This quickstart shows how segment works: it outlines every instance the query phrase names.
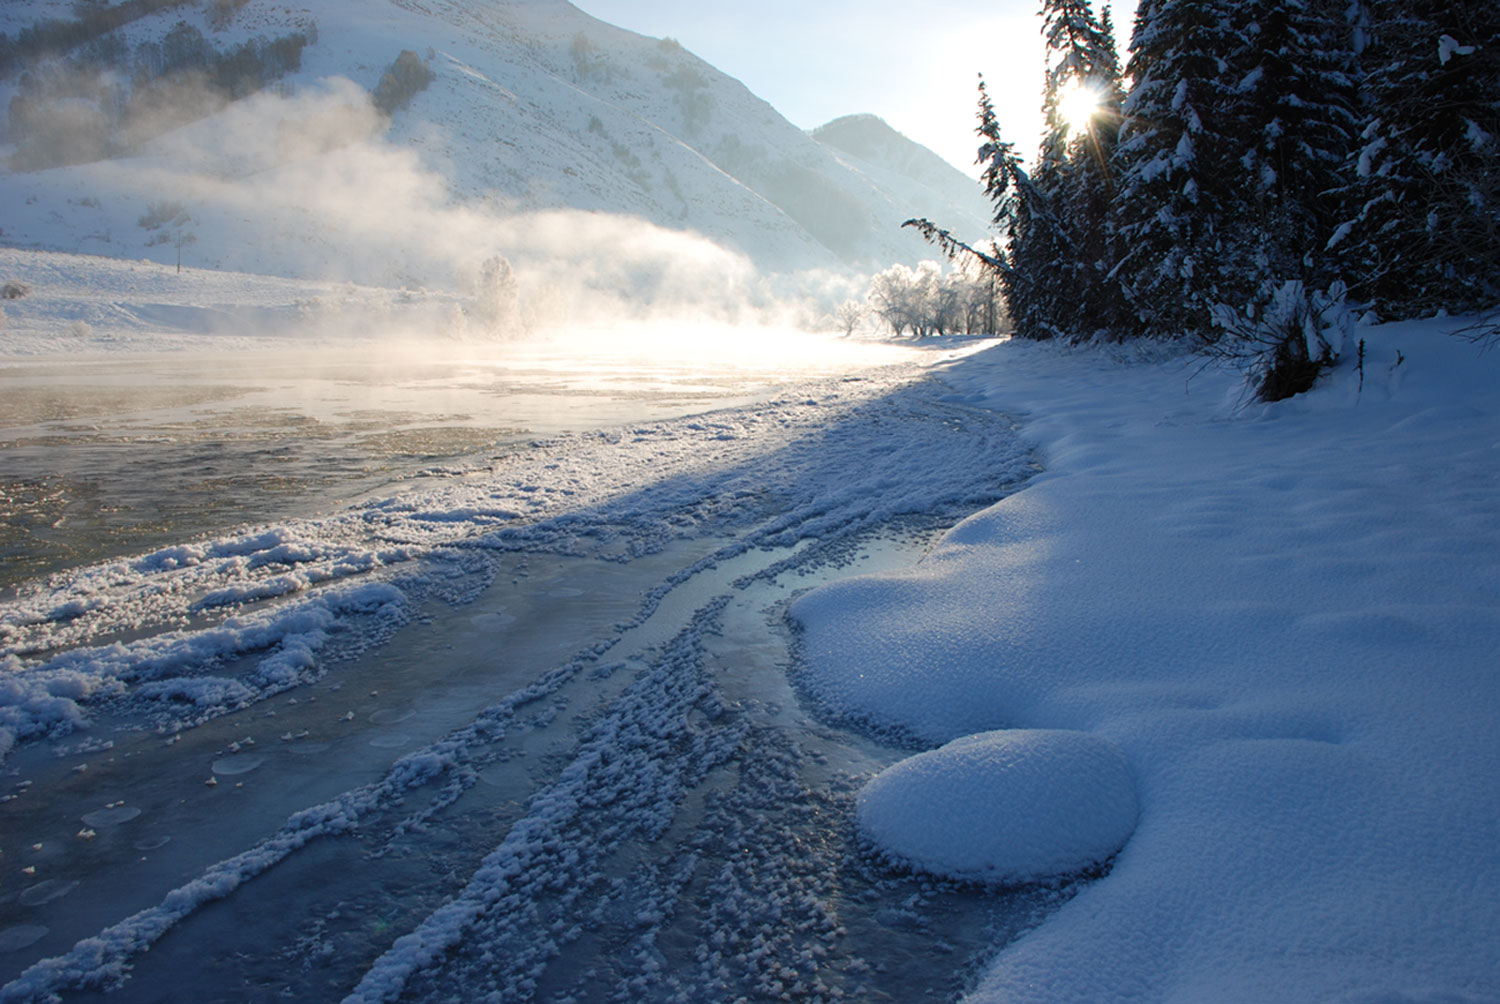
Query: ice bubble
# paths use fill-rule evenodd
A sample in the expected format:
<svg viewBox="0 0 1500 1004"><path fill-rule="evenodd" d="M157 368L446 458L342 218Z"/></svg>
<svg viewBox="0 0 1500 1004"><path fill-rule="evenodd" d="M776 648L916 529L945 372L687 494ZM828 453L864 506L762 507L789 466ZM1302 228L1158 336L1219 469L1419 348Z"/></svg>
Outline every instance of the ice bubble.
<svg viewBox="0 0 1500 1004"><path fill-rule="evenodd" d="M1112 743L1087 733L1055 730L1004 730L968 736L894 764L871 779L857 797L857 822L862 835L893 860L939 875L989 883L1018 883L1077 871L1108 859L1127 842L1137 823L1138 803L1132 776L1123 754Z"/></svg>
<svg viewBox="0 0 1500 1004"><path fill-rule="evenodd" d="M35 925L14 925L0 930L0 953L14 952L25 948L37 942L48 933L49 929L45 926Z"/></svg>
<svg viewBox="0 0 1500 1004"><path fill-rule="evenodd" d="M68 881L57 879L49 879L38 883L22 891L18 898L20 904L26 906L38 906L55 900L73 891L80 884L76 881Z"/></svg>
<svg viewBox="0 0 1500 1004"><path fill-rule="evenodd" d="M515 623L518 618L514 615L506 613L487 613L473 616L469 619L473 625L483 631L498 632Z"/></svg>
<svg viewBox="0 0 1500 1004"><path fill-rule="evenodd" d="M136 807L115 805L84 814L80 819L83 823L92 828L98 828L116 826L132 820L141 815L142 810Z"/></svg>
<svg viewBox="0 0 1500 1004"><path fill-rule="evenodd" d="M381 709L374 712L368 718L369 722L380 725L393 725L405 721L414 716L415 712L408 709Z"/></svg>
<svg viewBox="0 0 1500 1004"><path fill-rule="evenodd" d="M369 741L370 746L378 748L396 748L408 745L414 740L410 735L402 733L386 733L374 736Z"/></svg>
<svg viewBox="0 0 1500 1004"><path fill-rule="evenodd" d="M170 842L171 837L166 835L161 835L155 837L143 839L137 842L133 845L135 849L143 851L150 851L158 849Z"/></svg>
<svg viewBox="0 0 1500 1004"><path fill-rule="evenodd" d="M260 767L265 761L265 757L256 755L236 755L215 760L212 765L212 773L221 776L232 776L248 773Z"/></svg>

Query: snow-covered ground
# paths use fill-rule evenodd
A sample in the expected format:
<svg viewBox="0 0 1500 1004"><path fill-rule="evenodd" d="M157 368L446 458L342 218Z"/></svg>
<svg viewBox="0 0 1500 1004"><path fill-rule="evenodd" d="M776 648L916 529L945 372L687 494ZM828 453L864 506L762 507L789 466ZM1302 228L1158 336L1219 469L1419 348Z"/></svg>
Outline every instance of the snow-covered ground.
<svg viewBox="0 0 1500 1004"><path fill-rule="evenodd" d="M1139 796L1139 820L1109 872L997 958L974 995L975 1001L1210 1001L1471 1002L1500 1000L1500 493L1500 358L1446 332L1461 326L1450 320L1367 328L1362 387L1354 352L1310 394L1271 406L1245 403L1233 378L1186 363L1116 365L1097 353L1011 343L948 369L959 400L1017 414L1047 469L1020 492L964 522L915 568L827 585L798 601L791 615L804 626L805 690L844 717L933 746L976 732L1015 738L978 771L972 744L953 744L871 786L862 823L887 852L942 873L1043 869L1051 849L1033 838L1062 829L1074 840L1096 840L1128 816L1115 806ZM972 802L1005 796L1007 771L1041 808L992 822ZM1121 778L1108 758L1080 765L1078 742L1057 744L1057 735L1103 740L1123 753L1130 775ZM942 784L912 784L906 774L947 778Z"/></svg>

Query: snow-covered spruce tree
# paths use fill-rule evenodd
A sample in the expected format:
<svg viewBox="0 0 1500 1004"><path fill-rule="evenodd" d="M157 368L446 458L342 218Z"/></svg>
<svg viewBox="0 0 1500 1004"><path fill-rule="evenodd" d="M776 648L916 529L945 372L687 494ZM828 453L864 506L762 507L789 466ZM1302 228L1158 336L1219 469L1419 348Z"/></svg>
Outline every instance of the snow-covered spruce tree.
<svg viewBox="0 0 1500 1004"><path fill-rule="evenodd" d="M1349 273L1354 294L1389 318L1415 316L1440 310L1480 310L1500 303L1500 5L1493 0L1372 0L1369 5L1370 45L1365 54L1364 127L1354 165L1357 206L1330 242Z"/></svg>
<svg viewBox="0 0 1500 1004"><path fill-rule="evenodd" d="M1242 42L1229 58L1230 105L1221 113L1230 124L1231 151L1242 173L1231 254L1248 280L1277 289L1296 279L1308 288L1325 289L1338 278L1336 267L1324 250L1337 225L1347 216L1345 171L1358 129L1356 110L1358 77L1353 29L1347 20L1347 0L1253 0L1229 8L1233 32Z"/></svg>
<svg viewBox="0 0 1500 1004"><path fill-rule="evenodd" d="M997 276L1014 336L1032 339L1087 337L1102 329L1118 330L1119 290L1113 278L1108 222L1114 187L1110 173L1123 93L1111 23L1095 17L1088 0L1044 0L1042 13L1048 45L1048 66L1043 95L1047 127L1034 176L1023 169L1013 144L1002 139L984 80L979 81L978 163L985 165L981 182L995 209L993 218L1002 246L983 253L963 243L927 220L908 220L951 256L964 252ZM1063 106L1074 89L1090 93L1099 110L1082 128L1071 125Z"/></svg>
<svg viewBox="0 0 1500 1004"><path fill-rule="evenodd" d="M1230 37L1239 44L1224 54L1228 86L1215 113L1228 159L1214 166L1237 183L1220 186L1217 298L1207 301L1212 327L1204 334L1214 352L1243 365L1260 398L1273 401L1309 388L1320 370L1335 361L1343 340L1321 333L1341 328L1347 318L1346 291L1336 260L1324 250L1341 216L1347 213L1344 171L1357 129L1355 43L1343 0L1251 0L1225 8Z"/></svg>
<svg viewBox="0 0 1500 1004"><path fill-rule="evenodd" d="M1248 277L1236 273L1232 247L1245 168L1238 164L1230 114L1235 105L1227 58L1239 47L1227 11L1233 0L1143 0L1138 8L1127 73L1134 82L1123 104L1123 118L1114 157L1116 183L1111 230L1115 263L1113 273L1129 306L1125 333L1172 338L1189 332L1212 338L1211 306L1244 299Z"/></svg>
<svg viewBox="0 0 1500 1004"><path fill-rule="evenodd" d="M916 228L950 258L967 256L998 280L985 286L999 286L1014 336L1044 340L1058 333L1052 321L1052 293L1038 280L1041 273L1035 262L1050 260L1046 249L1061 236L1050 208L1022 167L1013 144L1003 140L982 75L979 80L978 125L975 131L982 141L976 161L984 166L980 181L994 208L993 221L1000 239L984 249L973 248L927 219L908 219L904 225Z"/></svg>
<svg viewBox="0 0 1500 1004"><path fill-rule="evenodd" d="M1050 241L1046 249L1036 248L1028 256L1041 271L1037 281L1052 293L1047 322L1054 331L1076 338L1116 327L1119 297L1108 277L1113 265L1107 233L1107 221L1115 187L1111 172L1123 98L1120 69L1107 8L1102 18L1096 18L1088 0L1044 0L1041 10L1047 49L1043 107L1046 127L1032 181L1052 209L1063 239ZM1082 121L1080 109L1092 106L1093 112Z"/></svg>
<svg viewBox="0 0 1500 1004"><path fill-rule="evenodd" d="M1015 336L1031 339L1049 339L1057 334L1055 294L1047 286L1047 264L1059 257L1062 235L1046 200L1025 172L1013 144L1002 139L992 103L982 77L979 82L979 125L976 131L982 140L977 159L984 167L980 181L994 208L993 221L1004 245L1003 253L995 256L989 265L1001 274L1001 284Z"/></svg>

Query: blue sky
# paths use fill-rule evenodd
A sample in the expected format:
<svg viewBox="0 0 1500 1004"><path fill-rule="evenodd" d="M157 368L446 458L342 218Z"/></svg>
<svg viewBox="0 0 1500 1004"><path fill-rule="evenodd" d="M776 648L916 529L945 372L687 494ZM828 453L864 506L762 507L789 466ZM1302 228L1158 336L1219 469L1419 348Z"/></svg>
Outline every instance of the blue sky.
<svg viewBox="0 0 1500 1004"><path fill-rule="evenodd" d="M953 0L925 6L906 0L735 0L573 0L576 6L605 21L654 37L671 37L744 84L797 125L808 130L847 113L873 113L974 176L976 77L982 71L994 96L1003 131L1029 158L1039 138L1042 49L1037 3L1032 0ZM1118 5L1114 13L1122 44L1128 40L1134 1Z"/></svg>

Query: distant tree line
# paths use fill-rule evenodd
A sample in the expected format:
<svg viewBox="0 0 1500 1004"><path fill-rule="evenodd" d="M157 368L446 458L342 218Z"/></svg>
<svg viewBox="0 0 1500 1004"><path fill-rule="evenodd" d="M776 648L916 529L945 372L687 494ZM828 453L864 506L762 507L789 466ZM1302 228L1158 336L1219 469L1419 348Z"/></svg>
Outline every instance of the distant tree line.
<svg viewBox="0 0 1500 1004"><path fill-rule="evenodd" d="M196 4L199 0L121 0L114 4L83 2L75 4L75 18L71 20L59 19L42 19L19 31L14 38L0 32L0 77L7 77L22 65L48 57L66 54L78 47L108 35L122 27L158 11Z"/></svg>
<svg viewBox="0 0 1500 1004"><path fill-rule="evenodd" d="M898 264L872 276L863 306L852 302L841 307L836 320L849 334L866 314L879 319L897 336L927 337L960 334L990 334L1004 330L1008 323L999 282L992 272L976 267L970 262L960 262L958 267L944 273L937 262L926 261L913 268Z"/></svg>
<svg viewBox="0 0 1500 1004"><path fill-rule="evenodd" d="M1350 308L1372 309L1386 319L1486 309L1500 303L1500 2L1483 0L1140 0L1126 67L1120 67L1108 10L1096 17L1089 0L1042 0L1046 54L1043 142L1030 172L998 129L991 100L980 80L979 160L1002 240L999 249L973 249L927 220L909 221L948 252L974 258L999 279L1017 336L1036 339L1195 337L1214 350L1250 361L1268 400L1302 389L1335 357ZM1087 123L1070 120L1067 102L1082 87L1098 107Z"/></svg>
<svg viewBox="0 0 1500 1004"><path fill-rule="evenodd" d="M221 51L195 26L180 21L161 38L142 42L133 49L117 34L99 32L71 43L68 57L33 59L20 74L17 90L8 107L7 132L17 148L10 165L15 169L28 170L100 159L118 154L153 136L217 111L229 102L255 92L300 68L303 49L317 40L315 23L278 38L258 37ZM237 0L217 0L214 10L234 11ZM62 37L63 32L40 31L37 37ZM163 7L167 0L132 0Z"/></svg>

